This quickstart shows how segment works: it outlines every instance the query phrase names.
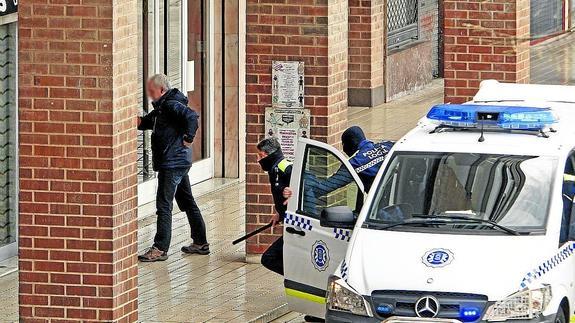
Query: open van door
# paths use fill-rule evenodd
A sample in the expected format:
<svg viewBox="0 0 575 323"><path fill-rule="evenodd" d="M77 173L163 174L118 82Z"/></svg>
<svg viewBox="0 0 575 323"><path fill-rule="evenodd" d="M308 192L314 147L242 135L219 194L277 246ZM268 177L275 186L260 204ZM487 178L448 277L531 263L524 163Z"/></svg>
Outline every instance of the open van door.
<svg viewBox="0 0 575 323"><path fill-rule="evenodd" d="M320 218L324 209L333 207L348 208L358 215L363 203L364 189L362 182L343 154L333 147L322 142L301 138L298 143L290 184L294 194L289 202L284 222L284 284L289 305L291 310L323 318L325 314L326 289L329 276L333 274L345 256L353 226L345 228L331 227L321 227Z"/></svg>

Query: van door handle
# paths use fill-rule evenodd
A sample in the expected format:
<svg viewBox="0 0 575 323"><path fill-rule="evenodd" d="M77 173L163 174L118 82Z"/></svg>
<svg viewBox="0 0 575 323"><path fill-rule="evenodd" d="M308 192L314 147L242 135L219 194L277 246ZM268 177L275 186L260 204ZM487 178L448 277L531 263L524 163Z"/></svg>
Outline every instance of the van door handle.
<svg viewBox="0 0 575 323"><path fill-rule="evenodd" d="M293 227L287 227L286 230L287 233L294 234L302 236L305 236L305 232L303 230L299 230Z"/></svg>

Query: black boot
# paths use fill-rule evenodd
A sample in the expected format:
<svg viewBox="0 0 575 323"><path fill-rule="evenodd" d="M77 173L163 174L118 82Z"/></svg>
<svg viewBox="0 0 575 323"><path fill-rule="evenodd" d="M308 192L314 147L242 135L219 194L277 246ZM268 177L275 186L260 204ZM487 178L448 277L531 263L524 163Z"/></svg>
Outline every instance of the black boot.
<svg viewBox="0 0 575 323"><path fill-rule="evenodd" d="M304 316L304 321L307 322L325 322L325 320L320 318L309 315L305 315L307 316Z"/></svg>

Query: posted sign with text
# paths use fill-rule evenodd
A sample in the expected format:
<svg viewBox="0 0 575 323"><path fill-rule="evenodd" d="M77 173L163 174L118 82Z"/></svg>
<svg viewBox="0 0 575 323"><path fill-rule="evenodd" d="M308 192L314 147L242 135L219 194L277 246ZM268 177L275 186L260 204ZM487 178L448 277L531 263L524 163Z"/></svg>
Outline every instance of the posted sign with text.
<svg viewBox="0 0 575 323"><path fill-rule="evenodd" d="M275 108L304 108L304 62L294 61L272 61L272 106Z"/></svg>
<svg viewBox="0 0 575 323"><path fill-rule="evenodd" d="M307 109L296 109L288 108L278 109L269 107L271 108L266 108L265 117L266 137L276 137L280 143L284 156L291 161L295 156L297 142L299 137L309 138L310 134L310 111Z"/></svg>

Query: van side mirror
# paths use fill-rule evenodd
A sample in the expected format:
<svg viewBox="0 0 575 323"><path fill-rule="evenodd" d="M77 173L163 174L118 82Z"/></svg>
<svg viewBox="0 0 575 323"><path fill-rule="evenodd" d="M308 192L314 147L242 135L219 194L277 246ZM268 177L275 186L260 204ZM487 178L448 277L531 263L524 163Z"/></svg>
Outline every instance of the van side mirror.
<svg viewBox="0 0 575 323"><path fill-rule="evenodd" d="M334 207L329 207L322 210L320 217L320 225L323 227L339 228L348 229L353 229L356 221L356 217L353 211L347 206L336 206Z"/></svg>

